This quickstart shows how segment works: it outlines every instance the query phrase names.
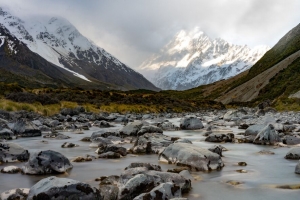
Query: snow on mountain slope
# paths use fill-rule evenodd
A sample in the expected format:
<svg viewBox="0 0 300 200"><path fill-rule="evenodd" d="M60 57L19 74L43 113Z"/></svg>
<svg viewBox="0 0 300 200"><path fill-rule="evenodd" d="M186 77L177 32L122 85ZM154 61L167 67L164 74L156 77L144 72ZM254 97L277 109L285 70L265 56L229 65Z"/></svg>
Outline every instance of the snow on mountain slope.
<svg viewBox="0 0 300 200"><path fill-rule="evenodd" d="M38 54L45 59L50 62L74 74L73 75L90 82L94 79L116 85L122 88L127 88L132 89L141 88L157 90L157 88L153 85L140 74L128 67L103 49L97 46L85 37L66 19L58 17L51 17L43 16L20 18L16 17L5 11L0 6L0 23L4 25L11 33L21 41L25 43L30 50Z"/></svg>
<svg viewBox="0 0 300 200"><path fill-rule="evenodd" d="M183 90L214 82L222 79L226 79L232 76L234 76L248 69L268 51L270 47L262 46L258 46L252 49L251 49L245 45L244 46L231 44L222 39L218 38L214 40L210 39L205 33L196 28L190 32L180 31L171 42L166 45L157 55L154 55L140 66L141 72L158 87L165 89Z"/></svg>

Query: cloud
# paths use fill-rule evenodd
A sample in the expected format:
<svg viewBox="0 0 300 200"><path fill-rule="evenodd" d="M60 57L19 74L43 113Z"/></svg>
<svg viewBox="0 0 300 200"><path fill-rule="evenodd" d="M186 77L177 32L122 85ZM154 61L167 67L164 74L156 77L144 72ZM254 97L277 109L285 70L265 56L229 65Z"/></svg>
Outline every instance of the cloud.
<svg viewBox="0 0 300 200"><path fill-rule="evenodd" d="M191 29L198 26L212 38L219 37L223 38L233 43L246 44L253 46L263 44L273 46L283 35L300 22L299 1L295 0L284 1L280 0L250 0L246 1L236 0L216 0L212 1L200 0L189 0L185 1L179 0L129 0L99 1L66 0L62 1L58 0L18 0L12 1L0 0L0 5L7 5L19 15L26 16L34 14L37 15L58 15L66 18L77 27L80 32L128 65L133 68L137 68L142 62L153 54L158 52L180 29Z"/></svg>

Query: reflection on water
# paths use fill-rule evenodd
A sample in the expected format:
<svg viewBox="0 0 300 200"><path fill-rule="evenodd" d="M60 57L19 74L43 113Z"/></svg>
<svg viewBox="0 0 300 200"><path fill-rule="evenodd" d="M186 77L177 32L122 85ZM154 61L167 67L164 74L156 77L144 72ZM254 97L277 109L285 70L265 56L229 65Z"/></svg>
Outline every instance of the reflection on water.
<svg viewBox="0 0 300 200"><path fill-rule="evenodd" d="M285 154L290 149L286 147L273 149L274 147L249 144L242 144L226 143L221 144L229 150L223 153L223 160L226 166L220 171L216 171L208 173L198 172L191 173L197 180L192 181L193 190L185 196L192 200L196 199L211 200L223 199L226 200L238 199L245 200L269 200L280 199L299 200L300 190L291 190L275 189L273 185L280 184L293 184L300 183L300 176L294 173L295 166L298 161L293 161L284 159ZM158 155L141 155L139 156L130 154L123 158L114 160L106 159L98 159L91 162L77 163L72 163L74 168L66 174L59 174L58 177L66 177L88 183L98 188L98 184L94 179L101 176L112 175L119 175L123 169L133 162L150 162L154 164L160 164L163 170L176 167L173 165L158 163ZM95 148L89 148L90 143L79 141L84 137L90 136L95 131L100 129L93 126L90 131L84 131L84 134L75 134L71 132L63 132L72 139L64 140L46 139L41 137L29 138L22 138L12 141L19 144L31 152L51 149L61 153L70 159L88 154L95 155ZM0 192L11 189L21 187L30 187L43 178L49 176L40 176L16 174L4 174L0 173ZM181 137L190 139L194 144L204 148L212 147L215 144L204 142L203 131L165 131L165 135ZM66 141L80 145L79 147L69 148L61 148L61 145ZM230 180L243 182L244 183L235 187L225 183ZM274 152L274 155L263 155L257 154L261 150L269 150ZM243 161L247 162L248 166L238 166L237 163ZM247 170L247 173L239 173L235 171L241 169ZM242 131L232 127L233 133L237 133ZM1 168L12 164L6 163L1 165ZM15 163L13 164L21 167L24 163ZM41 140L47 140L48 144L41 143ZM172 122L178 123L178 119L172 119Z"/></svg>

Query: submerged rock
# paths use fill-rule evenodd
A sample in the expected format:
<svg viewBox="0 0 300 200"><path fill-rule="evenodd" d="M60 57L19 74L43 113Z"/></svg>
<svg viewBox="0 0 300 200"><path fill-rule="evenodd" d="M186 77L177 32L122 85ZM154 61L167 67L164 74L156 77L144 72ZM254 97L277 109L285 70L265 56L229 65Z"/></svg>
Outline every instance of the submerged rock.
<svg viewBox="0 0 300 200"><path fill-rule="evenodd" d="M195 117L186 117L182 119L181 118L180 124L180 128L184 130L194 130L204 128L204 127L200 119Z"/></svg>
<svg viewBox="0 0 300 200"><path fill-rule="evenodd" d="M42 151L34 153L35 154L30 155L30 158L26 164L22 167L22 171L26 174L46 174L59 173L63 173L72 168L73 167L69 160L63 155L61 153L50 150L45 150L47 151Z"/></svg>
<svg viewBox="0 0 300 200"><path fill-rule="evenodd" d="M0 142L0 162L12 162L19 161L23 162L28 160L30 155L28 151L28 150L25 149L17 144L13 143Z"/></svg>
<svg viewBox="0 0 300 200"><path fill-rule="evenodd" d="M194 145L182 143L174 143L165 148L163 152L159 155L159 160L163 162L166 162L182 166L186 166L198 171L203 171L216 170L221 169L224 165L223 160L222 162L221 156L208 150L204 149Z"/></svg>
<svg viewBox="0 0 300 200"><path fill-rule="evenodd" d="M87 200L91 199L96 200L103 200L103 196L101 194L99 190L85 183L80 182L75 180L64 178L59 178L52 176L51 177L45 178L36 183L35 185L31 187L28 196L27 200L52 199L76 199Z"/></svg>

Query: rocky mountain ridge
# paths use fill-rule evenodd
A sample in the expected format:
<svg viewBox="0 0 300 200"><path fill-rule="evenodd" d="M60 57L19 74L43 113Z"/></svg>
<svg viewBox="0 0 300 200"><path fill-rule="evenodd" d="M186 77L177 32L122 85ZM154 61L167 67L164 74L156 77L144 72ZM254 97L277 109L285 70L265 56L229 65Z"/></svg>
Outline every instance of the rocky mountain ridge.
<svg viewBox="0 0 300 200"><path fill-rule="evenodd" d="M11 35L15 36L19 41L24 43L32 52L36 53L49 62L71 73L75 76L87 82L98 81L114 85L120 89L138 89L140 88L154 90L158 89L154 86L140 74L131 69L116 58L101 48L85 37L67 20L59 17L46 17L40 16L33 19L31 18L21 19L7 12L0 8L0 23L9 31Z"/></svg>

